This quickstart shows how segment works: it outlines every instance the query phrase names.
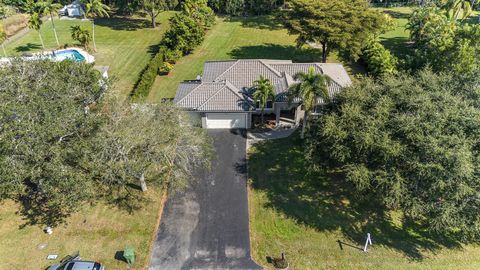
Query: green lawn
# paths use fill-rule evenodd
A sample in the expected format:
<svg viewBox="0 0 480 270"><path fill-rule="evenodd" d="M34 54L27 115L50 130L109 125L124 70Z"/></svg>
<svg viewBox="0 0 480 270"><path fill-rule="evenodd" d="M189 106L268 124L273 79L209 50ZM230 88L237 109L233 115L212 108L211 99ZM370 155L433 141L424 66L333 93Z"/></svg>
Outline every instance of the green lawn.
<svg viewBox="0 0 480 270"><path fill-rule="evenodd" d="M97 47L97 52L93 54L96 60L95 64L109 66L109 74L114 80L117 88L123 96L127 97L138 77L139 72L143 69L151 56L150 52L160 41L164 32L168 26L168 19L172 14L169 12L164 12L159 16L157 20L159 24L156 29L151 29L147 20L135 18L127 18L99 19L95 20L95 35ZM36 52L41 50L41 45L37 31L30 31L27 35L6 45L7 53L11 55L20 55L24 53ZM91 30L91 23L79 20L56 20L55 23L59 37L60 44L74 44L70 32L70 26L79 24L84 26ZM47 21L42 25L41 32L48 51L57 48L52 29L51 22Z"/></svg>
<svg viewBox="0 0 480 270"><path fill-rule="evenodd" d="M405 56L408 52L409 47L408 43L409 37L409 32L405 28L408 22L408 19L413 10L411 7L397 7L393 8L380 8L378 9L388 14L394 18L396 24L394 29L388 32L381 36L381 40L384 46L388 49L392 51L396 56L401 58Z"/></svg>
<svg viewBox="0 0 480 270"><path fill-rule="evenodd" d="M161 201L162 195L159 190L149 189L144 196L148 202L143 208L131 214L114 206L101 203L95 206L87 206L67 219L67 224L54 228L53 234L48 235L43 232L43 226L24 226L27 222L17 212L21 207L12 201L7 201L0 204L0 263L0 269L44 269L55 262L46 260L47 254L58 254L61 258L78 250L83 259L98 261L105 265L107 269L127 269L127 264L115 258L117 251L122 251L126 245L134 246L136 253L136 260L135 269L146 269L151 244L162 205ZM38 247L42 244L47 244L43 250Z"/></svg>
<svg viewBox="0 0 480 270"><path fill-rule="evenodd" d="M295 47L295 36L288 35L287 31L274 21L272 17L264 16L262 17L238 18L229 19L227 18L221 18L217 19L217 24L208 32L205 40L202 45L191 54L181 59L175 66L173 71L167 76L159 76L156 81L147 99L148 102L157 102L162 98L170 98L174 97L178 84L183 81L195 79L197 75L201 74L204 62L208 60L243 59L251 59L255 58L268 59L285 59L304 62L321 60L321 53L319 50L309 49L300 50ZM333 53L328 60L333 62L337 61Z"/></svg>
<svg viewBox="0 0 480 270"><path fill-rule="evenodd" d="M340 177L325 173L322 177L305 174L306 165L301 150L302 141L297 136L275 141L268 141L258 144L249 151L249 202L252 255L256 262L268 268L272 268L266 261L266 256L279 257L281 252L285 252L292 269L446 269L480 269L480 245L464 245L451 239L440 238L428 234L416 226L406 222L401 222L401 217L398 213L385 211L375 203L359 202L352 194L351 190ZM367 232L372 233L373 245L367 254L357 249L364 244ZM344 250L340 250L337 239L354 247L344 245Z"/></svg>

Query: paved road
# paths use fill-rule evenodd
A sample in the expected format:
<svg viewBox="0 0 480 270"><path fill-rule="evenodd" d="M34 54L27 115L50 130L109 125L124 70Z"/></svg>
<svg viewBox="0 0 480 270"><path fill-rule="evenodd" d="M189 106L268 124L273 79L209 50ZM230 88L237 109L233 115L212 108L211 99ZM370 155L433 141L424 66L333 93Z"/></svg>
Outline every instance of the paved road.
<svg viewBox="0 0 480 270"><path fill-rule="evenodd" d="M216 158L213 162L211 171L199 171L196 175L196 180L186 191L172 195L167 201L151 259L150 270L199 269L262 269L250 259L250 251L247 192L246 185L246 134L238 131L221 130L208 132L213 137L216 151Z"/></svg>

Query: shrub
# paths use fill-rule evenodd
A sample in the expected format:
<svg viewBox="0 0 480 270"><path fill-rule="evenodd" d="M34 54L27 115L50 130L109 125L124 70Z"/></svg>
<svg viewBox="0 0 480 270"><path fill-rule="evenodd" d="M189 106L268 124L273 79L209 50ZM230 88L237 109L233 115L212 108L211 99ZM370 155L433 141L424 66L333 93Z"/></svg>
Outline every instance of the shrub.
<svg viewBox="0 0 480 270"><path fill-rule="evenodd" d="M158 71L158 75L164 75L169 74L171 70L173 70L174 65L168 62L163 62L163 63L160 67Z"/></svg>
<svg viewBox="0 0 480 270"><path fill-rule="evenodd" d="M256 15L259 15L266 14L270 13L276 9L277 1L275 0L247 0L247 6L248 6L247 10L252 13Z"/></svg>
<svg viewBox="0 0 480 270"><path fill-rule="evenodd" d="M375 77L387 75L392 75L397 73L397 61L396 57L391 54L389 50L382 45L377 38L373 38L369 40L368 39L367 44L363 50L362 59L366 62L369 73Z"/></svg>
<svg viewBox="0 0 480 270"><path fill-rule="evenodd" d="M244 0L226 0L225 3L225 11L228 15L229 14L236 16L240 16L244 12L245 2Z"/></svg>
<svg viewBox="0 0 480 270"><path fill-rule="evenodd" d="M201 44L204 38L205 32L201 25L192 18L184 14L177 14L170 19L170 23L171 27L165 34L163 41L162 40L163 45L172 50L179 50L184 54L188 54L192 52L194 48Z"/></svg>
<svg viewBox="0 0 480 270"><path fill-rule="evenodd" d="M166 49L165 47L164 51L164 55L163 53L164 59L163 57L164 61L165 61L169 63L174 64L182 57L182 52L178 50L174 50Z"/></svg>
<svg viewBox="0 0 480 270"><path fill-rule="evenodd" d="M163 63L163 52L161 51L155 55L149 62L144 70L141 74L138 82L137 82L131 95L131 99L134 101L138 100L147 96L155 80L159 70Z"/></svg>
<svg viewBox="0 0 480 270"><path fill-rule="evenodd" d="M182 5L182 12L192 18L199 23L206 29L210 28L214 24L215 20L215 15L212 9L208 5L206 0L185 0Z"/></svg>
<svg viewBox="0 0 480 270"><path fill-rule="evenodd" d="M70 27L71 31L71 35L72 39L78 42L87 50L90 42L92 40L91 35L89 31L83 27L82 27L79 25L75 25Z"/></svg>

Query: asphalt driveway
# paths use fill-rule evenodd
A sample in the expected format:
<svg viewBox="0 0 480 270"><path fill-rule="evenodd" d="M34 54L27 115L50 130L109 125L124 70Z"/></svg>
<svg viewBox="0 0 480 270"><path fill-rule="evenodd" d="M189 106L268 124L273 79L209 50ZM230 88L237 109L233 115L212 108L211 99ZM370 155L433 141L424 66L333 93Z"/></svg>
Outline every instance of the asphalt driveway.
<svg viewBox="0 0 480 270"><path fill-rule="evenodd" d="M218 130L209 132L213 138L216 151L216 157L213 161L211 171L202 170L196 173L196 178L188 189L170 196L166 203L151 260L149 270L192 269L262 269L251 260L250 253L246 167L246 133L238 131Z"/></svg>

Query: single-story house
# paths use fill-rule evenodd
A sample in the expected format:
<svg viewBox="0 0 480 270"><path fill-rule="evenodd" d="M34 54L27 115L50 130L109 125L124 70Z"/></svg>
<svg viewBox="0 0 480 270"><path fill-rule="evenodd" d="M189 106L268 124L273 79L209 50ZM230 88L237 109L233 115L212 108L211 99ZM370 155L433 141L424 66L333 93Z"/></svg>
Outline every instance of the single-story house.
<svg viewBox="0 0 480 270"><path fill-rule="evenodd" d="M316 73L328 75L332 80L327 89L331 97L352 83L343 65L331 63L294 63L288 60L232 60L230 61L209 61L204 64L203 74L195 80L182 82L179 86L174 99L174 103L188 111L194 120L202 123L202 127L216 129L251 128L252 114L260 114L258 103L251 98L251 90L255 81L262 76L270 80L274 87L276 95L274 99L268 103L264 113L275 113L277 126L278 125L281 114L288 111L295 113L294 120L297 125L304 112L301 108L301 101L297 100L289 104L286 97L286 93L289 87L295 83L293 78L295 74L302 72L307 73L309 69L313 67ZM319 99L319 103L324 102Z"/></svg>

